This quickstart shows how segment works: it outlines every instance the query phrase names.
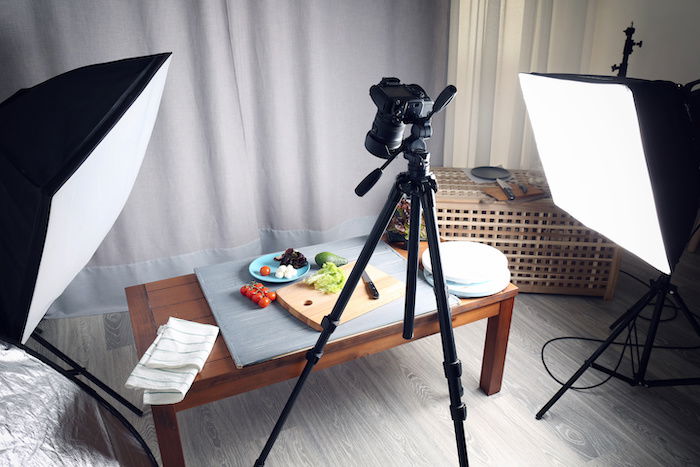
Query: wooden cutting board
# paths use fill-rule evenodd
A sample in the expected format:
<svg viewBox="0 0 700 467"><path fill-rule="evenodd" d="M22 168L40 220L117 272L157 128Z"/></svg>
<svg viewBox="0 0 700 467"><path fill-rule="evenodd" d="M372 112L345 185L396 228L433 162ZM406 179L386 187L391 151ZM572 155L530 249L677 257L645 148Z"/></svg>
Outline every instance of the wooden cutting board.
<svg viewBox="0 0 700 467"><path fill-rule="evenodd" d="M298 319L317 330L322 330L321 323L324 316L330 313L338 298L340 293L326 294L317 290L312 286L299 281L293 284L277 290L277 302ZM366 270L379 292L380 298L375 300L370 297L366 290L364 282L360 280L344 311L340 321L341 324L364 314L401 297L405 294L405 287L404 283L368 264ZM353 262L341 267L347 277L355 263Z"/></svg>
<svg viewBox="0 0 700 467"><path fill-rule="evenodd" d="M516 183L509 183L515 197L513 201L530 199L544 196L545 195L544 191L534 186L525 183L528 192L524 193ZM482 189L483 192L500 201L509 201L503 190L498 186L494 187L486 187Z"/></svg>

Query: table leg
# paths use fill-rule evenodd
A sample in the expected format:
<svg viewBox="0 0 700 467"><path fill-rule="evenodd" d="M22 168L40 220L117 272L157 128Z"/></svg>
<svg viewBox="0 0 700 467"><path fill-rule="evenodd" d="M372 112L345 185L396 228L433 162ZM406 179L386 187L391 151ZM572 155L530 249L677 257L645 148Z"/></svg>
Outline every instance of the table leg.
<svg viewBox="0 0 700 467"><path fill-rule="evenodd" d="M185 467L184 455L181 443L176 413L172 405L159 405L151 407L163 467Z"/></svg>
<svg viewBox="0 0 700 467"><path fill-rule="evenodd" d="M480 383L480 387L487 395L491 395L500 391L502 380L509 334L514 298L511 298L500 302L499 314L488 319Z"/></svg>

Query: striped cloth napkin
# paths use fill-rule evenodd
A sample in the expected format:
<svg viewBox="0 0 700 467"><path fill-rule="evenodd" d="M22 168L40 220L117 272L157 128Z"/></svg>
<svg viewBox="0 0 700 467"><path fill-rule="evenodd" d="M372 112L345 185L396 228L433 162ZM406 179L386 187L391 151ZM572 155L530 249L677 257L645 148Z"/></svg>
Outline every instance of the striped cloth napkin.
<svg viewBox="0 0 700 467"><path fill-rule="evenodd" d="M155 339L134 369L127 380L125 386L132 389L144 389L144 404L156 405L177 403L183 400L197 374L203 367L211 352L219 331L219 327L170 317L167 323L159 328Z"/></svg>

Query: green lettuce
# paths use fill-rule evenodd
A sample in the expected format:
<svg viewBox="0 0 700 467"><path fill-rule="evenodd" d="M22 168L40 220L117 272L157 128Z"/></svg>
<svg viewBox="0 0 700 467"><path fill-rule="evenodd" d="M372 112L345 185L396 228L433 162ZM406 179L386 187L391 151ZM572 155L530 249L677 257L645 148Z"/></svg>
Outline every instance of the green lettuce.
<svg viewBox="0 0 700 467"><path fill-rule="evenodd" d="M330 262L326 262L318 272L304 280L305 283L312 285L317 289L325 293L338 293L343 287L346 281L346 277L343 271L336 265Z"/></svg>

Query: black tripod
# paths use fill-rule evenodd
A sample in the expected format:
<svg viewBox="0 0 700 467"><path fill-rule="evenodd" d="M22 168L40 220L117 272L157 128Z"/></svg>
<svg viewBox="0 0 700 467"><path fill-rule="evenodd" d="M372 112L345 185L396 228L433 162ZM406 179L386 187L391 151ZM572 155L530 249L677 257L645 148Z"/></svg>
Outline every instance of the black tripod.
<svg viewBox="0 0 700 467"><path fill-rule="evenodd" d="M336 303L330 314L323 318L321 334L315 345L306 355L307 362L255 465L263 466L305 382L315 365L323 355L323 350L331 335L338 325L341 316L355 288L398 204L404 194L411 198L410 224L403 337L410 340L413 336L413 325L420 232L420 215L423 208L431 262L444 359L444 371L448 382L451 415L454 425L460 467L468 466L467 450L464 427L466 416L466 406L461 399L463 392L460 379L461 373L461 363L457 356L451 320L451 312L441 264L434 196L437 186L434 176L430 171L430 154L426 149L425 139L431 136L430 118L450 101L456 92L456 88L449 86L439 96L432 111L425 117L413 122L410 136L401 143L400 147L392 151L386 148L386 163L363 180L354 191L361 197L374 185L381 175L381 171L402 151L408 162L408 171L398 175L386 202L379 215Z"/></svg>
<svg viewBox="0 0 700 467"><path fill-rule="evenodd" d="M626 312L611 325L612 332L600 346L546 404L542 408L536 415L536 419L540 419L578 379L588 368L592 368L624 381L632 385L642 385L647 387L660 386L689 385L700 384L700 378L684 378L653 380L646 380L646 373L661 316L667 296L671 297L696 332L700 337L700 325L692 314L679 294L677 289L670 281L670 276L662 274L656 281L652 281L649 289L645 295L641 298ZM595 363L596 359L606 350L625 329L631 326L645 307L655 299L656 300L646 339L638 367L634 369L634 359L632 360L633 370L631 378L614 370Z"/></svg>

